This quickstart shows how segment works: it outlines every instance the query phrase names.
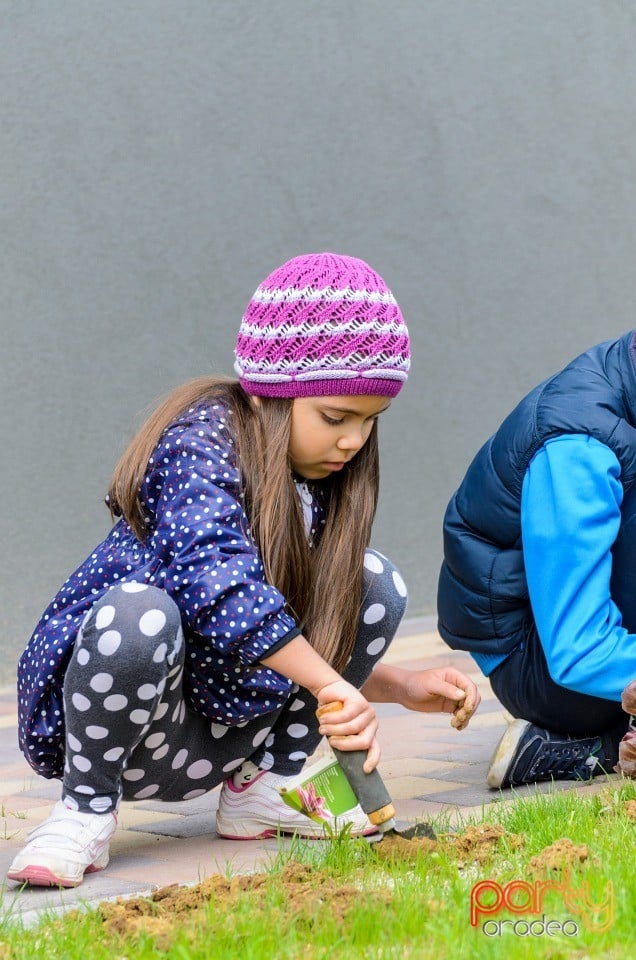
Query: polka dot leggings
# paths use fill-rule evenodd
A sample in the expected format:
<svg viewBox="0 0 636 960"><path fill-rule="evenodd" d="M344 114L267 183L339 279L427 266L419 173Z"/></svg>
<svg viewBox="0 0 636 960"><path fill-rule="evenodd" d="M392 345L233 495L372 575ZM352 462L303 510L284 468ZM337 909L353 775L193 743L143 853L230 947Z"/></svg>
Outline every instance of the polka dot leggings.
<svg viewBox="0 0 636 960"><path fill-rule="evenodd" d="M78 636L66 674L64 688L66 747L63 798L68 805L84 812L104 813L117 808L120 799L178 801L200 796L218 785L247 758L261 767L283 775L295 775L320 742L314 697L296 686L283 708L233 727L217 724L196 713L183 699L182 682L185 648L179 610L165 590L133 582L112 587L92 608ZM389 646L405 610L406 592L402 579L389 560L374 551L366 551L363 597L356 643L344 677L360 689Z"/></svg>

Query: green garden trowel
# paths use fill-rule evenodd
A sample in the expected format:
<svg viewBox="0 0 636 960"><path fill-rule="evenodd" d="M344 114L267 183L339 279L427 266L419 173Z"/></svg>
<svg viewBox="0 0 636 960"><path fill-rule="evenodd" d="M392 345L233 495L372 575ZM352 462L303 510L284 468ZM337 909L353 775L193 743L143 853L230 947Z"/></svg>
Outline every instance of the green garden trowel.
<svg viewBox="0 0 636 960"><path fill-rule="evenodd" d="M395 810L391 798L382 778L376 768L370 773L364 773L363 766L367 756L366 751L341 751L331 747L362 809L366 814L369 820L381 834L381 839L388 837L399 837L406 840L425 838L436 839L436 835L430 823L421 822L402 830L396 829Z"/></svg>

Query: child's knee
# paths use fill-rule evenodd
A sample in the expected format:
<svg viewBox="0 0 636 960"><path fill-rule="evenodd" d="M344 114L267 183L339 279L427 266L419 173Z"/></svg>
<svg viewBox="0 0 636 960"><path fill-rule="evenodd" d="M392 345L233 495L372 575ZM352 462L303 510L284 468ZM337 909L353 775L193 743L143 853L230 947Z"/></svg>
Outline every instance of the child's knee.
<svg viewBox="0 0 636 960"><path fill-rule="evenodd" d="M182 636L180 614L175 602L164 590L154 586L132 582L112 586L92 608L83 624L81 642L89 642L94 637L100 651L105 654L116 652L118 648L129 641L139 650L144 645L154 647L164 643L170 648L180 646Z"/></svg>

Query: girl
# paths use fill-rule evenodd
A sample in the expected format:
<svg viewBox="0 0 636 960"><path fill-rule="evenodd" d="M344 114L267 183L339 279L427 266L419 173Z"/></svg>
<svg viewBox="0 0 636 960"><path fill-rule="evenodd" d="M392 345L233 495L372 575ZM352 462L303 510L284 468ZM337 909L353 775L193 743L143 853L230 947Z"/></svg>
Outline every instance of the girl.
<svg viewBox="0 0 636 960"><path fill-rule="evenodd" d="M142 427L115 468L107 499L118 520L108 537L66 582L41 619L19 664L19 738L26 758L39 775L63 779L62 796L48 820L35 830L7 873L10 879L42 885L77 886L85 872L105 868L120 799L178 801L199 796L223 782L216 827L222 837L258 838L284 831L319 836L323 828L284 805L276 788L284 778L296 774L324 734L339 748L367 750L367 771L378 763L377 719L368 699L398 702L418 711L447 710L460 727L479 700L474 684L455 670L407 672L379 664L406 607L404 582L387 558L367 549L378 492L377 420L403 385L409 368L409 337L399 307L383 280L363 260L326 253L297 257L273 272L257 289L243 317L235 352L238 381L200 379L175 390ZM345 817L355 835L372 829L358 806ZM317 720L316 707L339 700L343 709Z"/></svg>

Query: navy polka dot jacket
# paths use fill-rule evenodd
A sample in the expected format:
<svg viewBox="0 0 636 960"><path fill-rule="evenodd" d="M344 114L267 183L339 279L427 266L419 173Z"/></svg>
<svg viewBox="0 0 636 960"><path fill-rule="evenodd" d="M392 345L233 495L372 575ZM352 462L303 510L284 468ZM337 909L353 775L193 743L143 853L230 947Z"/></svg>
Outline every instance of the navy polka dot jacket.
<svg viewBox="0 0 636 960"><path fill-rule="evenodd" d="M168 428L150 460L142 488L142 499L148 519L148 538L142 544L122 519L64 584L40 620L20 660L18 674L19 738L22 751L37 773L51 777L62 773L64 729L62 690L65 671L78 630L89 609L112 585L132 580L164 587L180 608L186 642L185 696L193 708L213 721L231 726L276 709L287 699L292 682L258 662L300 632L294 621L285 611L285 598L265 581L262 563L249 531L227 411L219 404L190 410ZM324 510L316 497L308 505L306 485L301 491L307 531L314 536L322 525Z"/></svg>

